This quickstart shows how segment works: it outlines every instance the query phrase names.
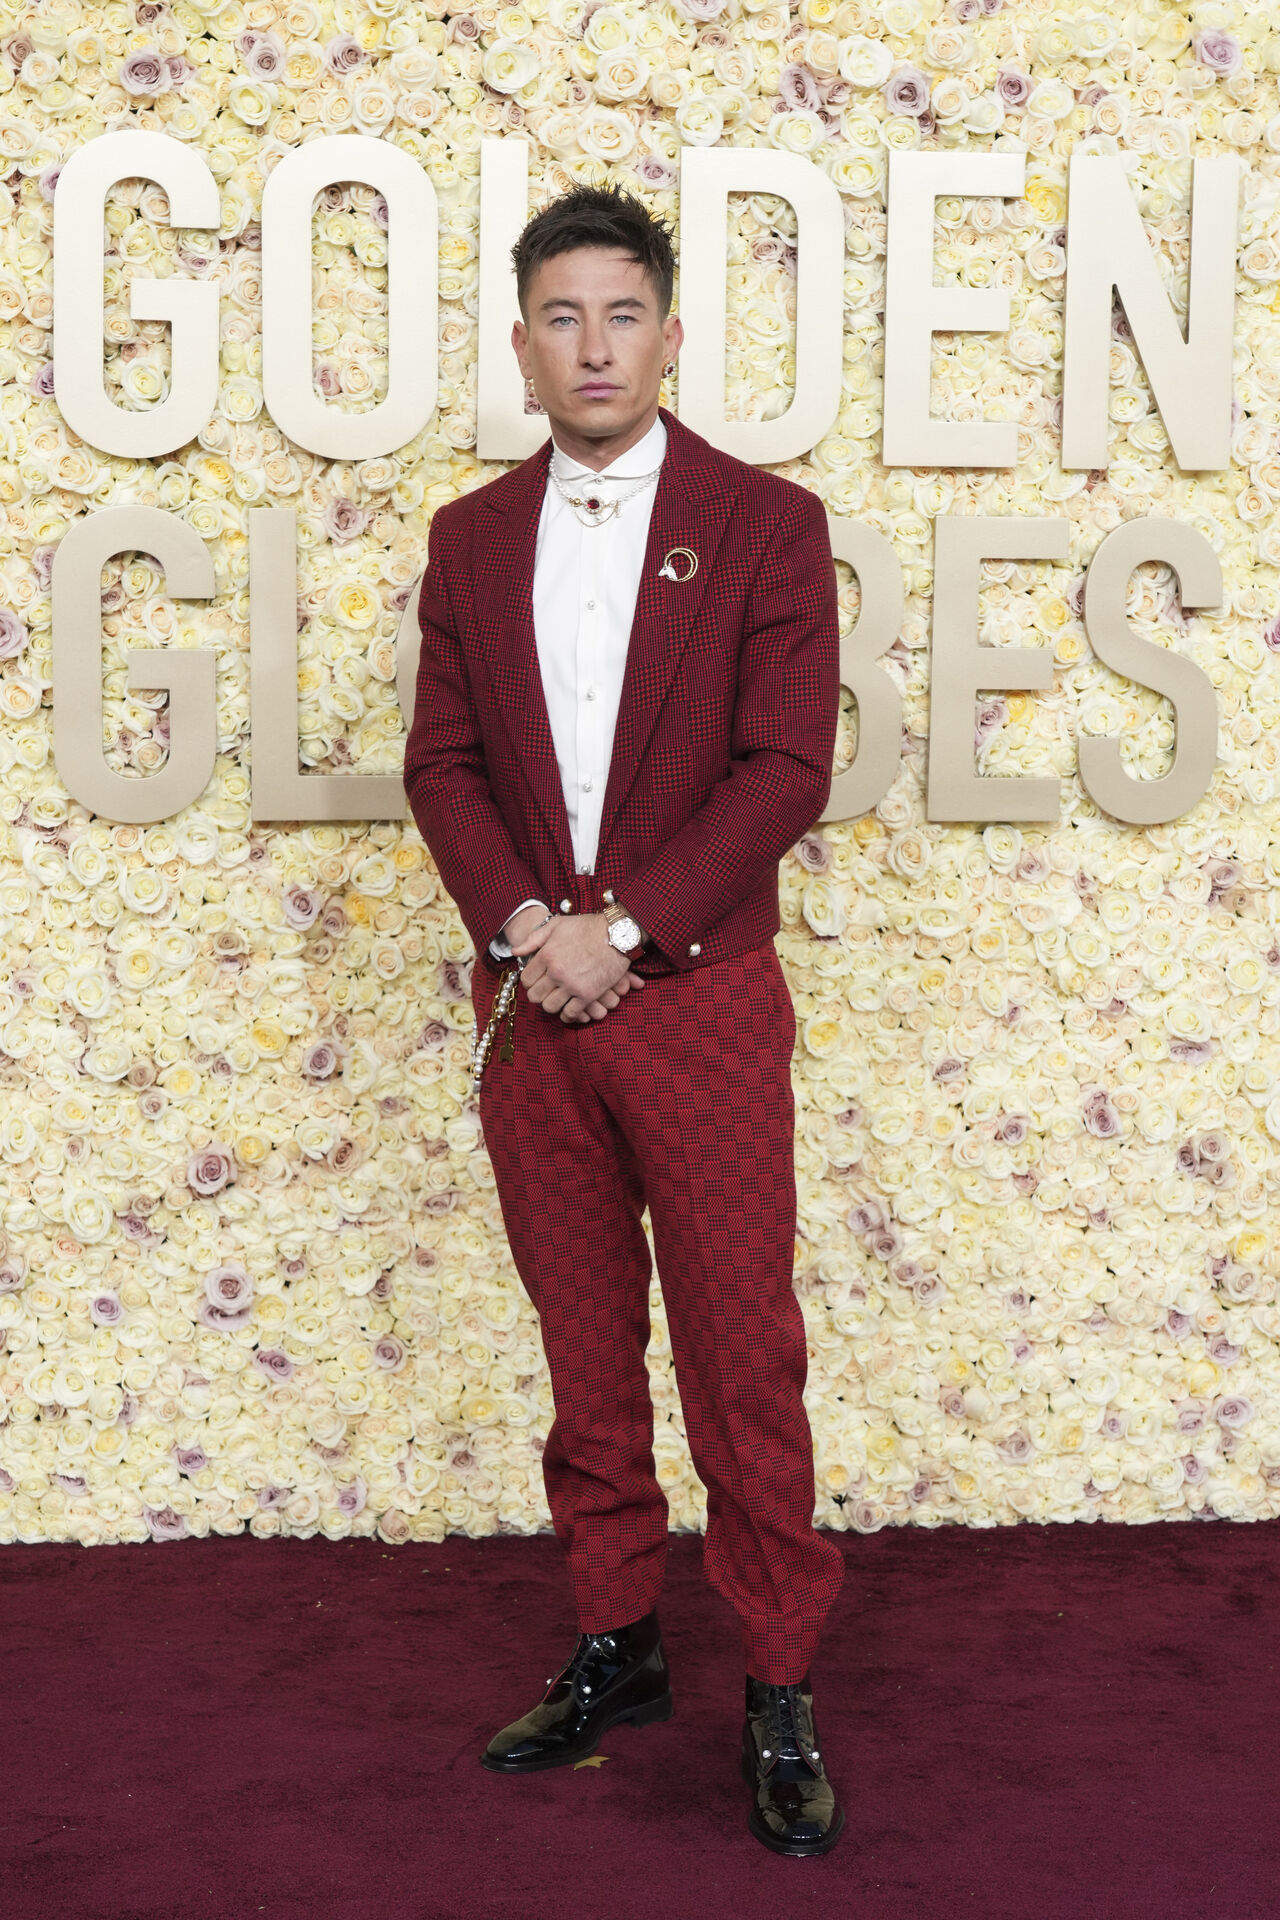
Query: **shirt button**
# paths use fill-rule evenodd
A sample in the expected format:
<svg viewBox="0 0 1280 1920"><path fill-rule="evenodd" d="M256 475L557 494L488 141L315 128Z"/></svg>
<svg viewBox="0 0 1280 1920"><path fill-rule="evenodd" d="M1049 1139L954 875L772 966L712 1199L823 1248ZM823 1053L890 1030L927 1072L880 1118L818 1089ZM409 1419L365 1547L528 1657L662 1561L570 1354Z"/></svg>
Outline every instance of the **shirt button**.
<svg viewBox="0 0 1280 1920"><path fill-rule="evenodd" d="M586 690L586 694L585 696L587 700L593 700L596 696L594 687L590 687Z"/></svg>
<svg viewBox="0 0 1280 1920"><path fill-rule="evenodd" d="M578 870L580 874L588 874L591 870L589 866L583 863Z"/></svg>
<svg viewBox="0 0 1280 1920"><path fill-rule="evenodd" d="M586 601L586 607L590 610L594 610L596 603L594 599Z"/></svg>
<svg viewBox="0 0 1280 1920"><path fill-rule="evenodd" d="M592 790L592 780L588 778L582 782L583 790L588 792Z"/></svg>
<svg viewBox="0 0 1280 1920"><path fill-rule="evenodd" d="M690 957L699 957L701 950L700 944L695 942L689 946L688 951Z"/></svg>

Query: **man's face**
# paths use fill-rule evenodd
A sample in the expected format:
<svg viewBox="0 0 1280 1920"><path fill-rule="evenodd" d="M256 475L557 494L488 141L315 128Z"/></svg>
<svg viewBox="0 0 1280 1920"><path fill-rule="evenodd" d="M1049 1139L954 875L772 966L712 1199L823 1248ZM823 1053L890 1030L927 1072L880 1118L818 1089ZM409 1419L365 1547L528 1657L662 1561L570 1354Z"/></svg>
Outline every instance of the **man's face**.
<svg viewBox="0 0 1280 1920"><path fill-rule="evenodd" d="M590 440L625 434L656 406L664 364L675 357L683 337L681 323L673 314L661 319L655 289L645 270L622 250L586 246L561 253L542 263L532 275L527 292L528 320L514 323L512 340L521 368L553 426Z"/></svg>

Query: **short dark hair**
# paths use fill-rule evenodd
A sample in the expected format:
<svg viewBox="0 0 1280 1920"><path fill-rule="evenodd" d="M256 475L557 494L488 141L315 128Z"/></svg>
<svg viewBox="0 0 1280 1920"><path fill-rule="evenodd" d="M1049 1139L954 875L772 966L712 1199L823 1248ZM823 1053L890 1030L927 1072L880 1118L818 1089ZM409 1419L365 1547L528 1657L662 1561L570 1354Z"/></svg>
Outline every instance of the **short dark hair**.
<svg viewBox="0 0 1280 1920"><path fill-rule="evenodd" d="M536 269L547 259L576 248L593 247L625 250L646 271L657 296L660 315L664 320L671 308L674 282L674 256L669 225L651 212L639 198L619 187L582 185L555 199L526 224L512 250L520 309L527 321L527 288Z"/></svg>

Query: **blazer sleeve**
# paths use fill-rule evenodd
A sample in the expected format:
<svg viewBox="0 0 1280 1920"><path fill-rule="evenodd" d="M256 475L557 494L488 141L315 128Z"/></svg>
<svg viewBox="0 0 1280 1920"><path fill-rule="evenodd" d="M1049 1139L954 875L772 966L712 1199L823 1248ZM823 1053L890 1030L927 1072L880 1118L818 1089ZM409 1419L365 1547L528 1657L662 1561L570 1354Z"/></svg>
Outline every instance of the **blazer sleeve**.
<svg viewBox="0 0 1280 1920"><path fill-rule="evenodd" d="M690 966L689 946L754 888L819 817L830 793L839 699L839 638L836 578L822 501L802 488L793 485L748 593L739 660L729 771L680 830L648 862L614 889L629 913L677 968Z"/></svg>
<svg viewBox="0 0 1280 1920"><path fill-rule="evenodd" d="M428 561L418 600L421 646L412 723L405 748L404 782L410 809L478 952L483 953L521 901L539 897L544 890L528 865L519 857L489 785L481 731L447 588L456 550L447 507L439 510L432 522Z"/></svg>

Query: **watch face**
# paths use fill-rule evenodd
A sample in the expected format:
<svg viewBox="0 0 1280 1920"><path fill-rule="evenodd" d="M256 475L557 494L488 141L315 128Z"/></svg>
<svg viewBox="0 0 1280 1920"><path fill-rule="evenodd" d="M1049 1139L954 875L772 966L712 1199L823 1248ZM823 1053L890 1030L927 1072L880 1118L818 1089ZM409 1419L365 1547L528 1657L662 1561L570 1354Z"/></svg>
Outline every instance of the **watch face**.
<svg viewBox="0 0 1280 1920"><path fill-rule="evenodd" d="M624 952L628 951L639 943L641 935L639 926L629 916L614 920L609 929L609 941L619 950Z"/></svg>

